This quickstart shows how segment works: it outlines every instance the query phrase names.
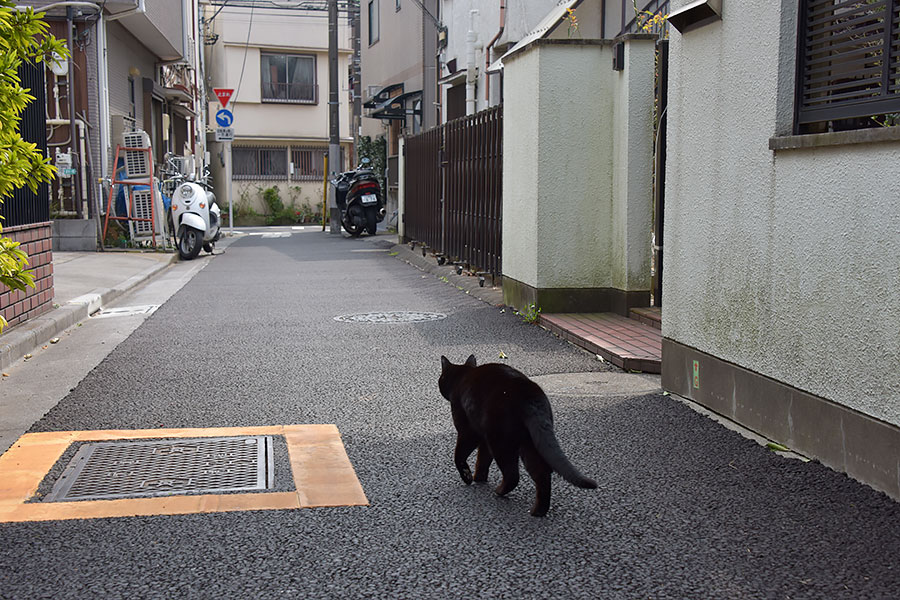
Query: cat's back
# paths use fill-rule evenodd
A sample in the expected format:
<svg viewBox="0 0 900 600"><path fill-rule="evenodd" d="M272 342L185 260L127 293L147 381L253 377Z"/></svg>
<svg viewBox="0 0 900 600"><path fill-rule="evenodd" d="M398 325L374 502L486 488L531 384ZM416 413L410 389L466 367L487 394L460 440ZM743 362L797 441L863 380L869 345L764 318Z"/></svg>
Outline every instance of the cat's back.
<svg viewBox="0 0 900 600"><path fill-rule="evenodd" d="M489 363L473 368L467 375L466 387L471 400L479 404L483 403L516 405L537 403L541 404L546 402L546 397L541 387L515 368L499 363Z"/></svg>

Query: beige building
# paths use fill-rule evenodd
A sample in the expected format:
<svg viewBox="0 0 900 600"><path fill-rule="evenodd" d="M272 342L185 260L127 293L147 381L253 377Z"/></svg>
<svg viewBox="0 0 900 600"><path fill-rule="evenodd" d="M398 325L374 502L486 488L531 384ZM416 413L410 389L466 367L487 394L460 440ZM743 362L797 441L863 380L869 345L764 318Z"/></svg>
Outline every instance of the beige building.
<svg viewBox="0 0 900 600"><path fill-rule="evenodd" d="M232 176L231 191L236 221L266 215L273 216L271 207L264 199L263 190L276 187L286 208L294 204L296 218L321 210L325 158L329 139L329 111L328 22L326 10L254 7L244 3L214 4L204 1L200 8L204 26L207 90L221 88L234 90L227 107L233 116L234 139L231 145ZM341 13L338 30L340 99L340 135L345 167L352 148L348 70L352 47L348 15ZM215 95L208 95L211 161L219 201L224 213L228 213L225 167L228 159L226 144L213 141L217 114L228 119Z"/></svg>

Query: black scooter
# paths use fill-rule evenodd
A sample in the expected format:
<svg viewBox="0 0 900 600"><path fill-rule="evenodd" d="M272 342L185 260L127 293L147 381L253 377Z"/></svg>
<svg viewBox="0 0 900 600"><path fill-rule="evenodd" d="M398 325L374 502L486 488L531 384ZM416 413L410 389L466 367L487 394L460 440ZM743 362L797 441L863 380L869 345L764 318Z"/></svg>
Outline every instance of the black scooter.
<svg viewBox="0 0 900 600"><path fill-rule="evenodd" d="M370 162L369 158L363 158L355 170L340 173L332 182L336 190L336 203L341 212L341 222L344 228L354 237L360 236L364 230L371 235L375 235L378 223L384 220L386 212L383 194L374 172L369 166Z"/></svg>

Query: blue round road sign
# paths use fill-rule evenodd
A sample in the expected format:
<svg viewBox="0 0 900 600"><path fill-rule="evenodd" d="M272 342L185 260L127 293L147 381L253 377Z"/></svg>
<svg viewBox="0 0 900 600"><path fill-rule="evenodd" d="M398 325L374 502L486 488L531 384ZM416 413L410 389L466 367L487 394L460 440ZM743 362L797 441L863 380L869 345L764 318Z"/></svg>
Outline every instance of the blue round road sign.
<svg viewBox="0 0 900 600"><path fill-rule="evenodd" d="M217 111L215 119L217 123L220 127L229 127L234 123L234 118L233 113L229 110L225 109L221 109Z"/></svg>

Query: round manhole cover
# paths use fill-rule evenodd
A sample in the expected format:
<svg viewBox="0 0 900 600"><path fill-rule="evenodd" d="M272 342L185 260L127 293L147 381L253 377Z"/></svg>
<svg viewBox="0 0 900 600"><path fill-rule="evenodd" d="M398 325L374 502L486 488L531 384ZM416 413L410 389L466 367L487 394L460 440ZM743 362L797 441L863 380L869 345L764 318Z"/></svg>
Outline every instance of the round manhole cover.
<svg viewBox="0 0 900 600"><path fill-rule="evenodd" d="M408 311L384 311L382 312L375 312L355 314L341 315L334 318L337 321L353 323L408 323L440 320L446 318L446 315L439 313Z"/></svg>

